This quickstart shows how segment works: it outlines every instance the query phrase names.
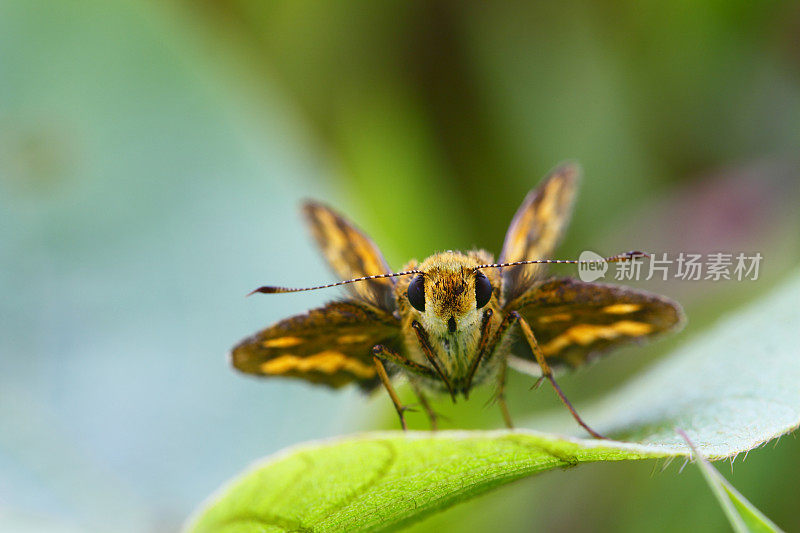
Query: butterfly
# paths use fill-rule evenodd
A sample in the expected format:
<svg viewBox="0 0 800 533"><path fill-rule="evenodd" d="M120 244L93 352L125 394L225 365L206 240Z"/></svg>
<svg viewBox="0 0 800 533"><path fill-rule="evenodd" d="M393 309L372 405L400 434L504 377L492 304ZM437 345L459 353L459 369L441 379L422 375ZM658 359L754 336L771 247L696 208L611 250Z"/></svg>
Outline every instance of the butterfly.
<svg viewBox="0 0 800 533"><path fill-rule="evenodd" d="M497 400L507 427L513 427L504 395L507 367L547 379L579 425L595 437L602 437L582 420L554 379L557 369L579 367L601 354L624 344L643 341L680 327L684 321L680 304L662 296L617 285L585 282L569 277L548 277L546 264L579 262L545 259L553 253L571 216L580 174L578 166L569 163L556 168L527 196L511 221L497 263L487 250L440 252L420 262L413 260L394 273L372 240L343 216L322 203L306 202L301 209L325 258L337 276L344 281L306 288L263 286L253 291L268 294L293 292L345 285L349 297L279 322L240 342L230 353L233 367L251 375L292 377L336 388L354 383L367 392L383 385L392 401L405 430L405 408L393 387L393 378L405 376L436 429L437 419L426 394L439 393L467 399L472 388L491 381L497 384ZM605 259L609 261L633 260L647 254L631 252Z"/></svg>

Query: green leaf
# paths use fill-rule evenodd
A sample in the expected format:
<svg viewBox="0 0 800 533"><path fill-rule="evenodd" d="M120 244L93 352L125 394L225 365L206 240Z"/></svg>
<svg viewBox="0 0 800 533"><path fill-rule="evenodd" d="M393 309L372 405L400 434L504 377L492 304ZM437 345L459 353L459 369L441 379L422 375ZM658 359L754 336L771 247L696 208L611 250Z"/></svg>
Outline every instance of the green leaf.
<svg viewBox="0 0 800 533"><path fill-rule="evenodd" d="M690 456L690 450L675 429L685 430L700 452L713 458L732 457L796 428L800 422L800 359L795 346L800 325L800 277L796 277L770 297L729 318L585 413L587 419L611 435L622 436L638 443L578 439L530 431L374 433L308 445L286 451L253 467L214 496L190 523L188 530L235 532L299 530L381 530L392 529L516 479L555 468L563 468L586 462ZM731 496L733 505L742 505L743 498Z"/></svg>
<svg viewBox="0 0 800 533"><path fill-rule="evenodd" d="M191 529L195 531L271 531L315 529L320 531L375 530L396 526L518 478L558 467L568 467L583 462L664 457L666 453L649 451L638 446L612 442L571 440L525 431L496 431L492 432L414 432L404 435L398 432L376 433L290 450L253 468L215 498Z"/></svg>
<svg viewBox="0 0 800 533"><path fill-rule="evenodd" d="M691 441L684 435L687 444L691 447L701 472L721 505L734 530L741 533L748 533L761 532L766 533L783 531L752 504L728 482L708 460L703 454L699 452Z"/></svg>

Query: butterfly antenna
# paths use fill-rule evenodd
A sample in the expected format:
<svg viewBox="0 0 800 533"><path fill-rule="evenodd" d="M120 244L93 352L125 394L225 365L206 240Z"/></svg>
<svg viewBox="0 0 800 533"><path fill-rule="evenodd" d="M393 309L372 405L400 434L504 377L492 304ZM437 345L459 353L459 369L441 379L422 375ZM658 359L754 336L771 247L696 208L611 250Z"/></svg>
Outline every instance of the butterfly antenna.
<svg viewBox="0 0 800 533"><path fill-rule="evenodd" d="M371 280L423 273L418 270L410 270L401 272L366 276L338 282L316 286L300 288L293 288L273 286L262 286L250 292L247 296L257 293L271 294L297 292L328 288L357 282Z"/></svg>
<svg viewBox="0 0 800 533"><path fill-rule="evenodd" d="M616 262L632 260L644 257L650 258L650 255L641 251L631 251L604 258L593 260L556 260L550 259L517 261L513 262L486 264L476 266L473 270L495 267L505 267L532 264L580 264L593 263Z"/></svg>

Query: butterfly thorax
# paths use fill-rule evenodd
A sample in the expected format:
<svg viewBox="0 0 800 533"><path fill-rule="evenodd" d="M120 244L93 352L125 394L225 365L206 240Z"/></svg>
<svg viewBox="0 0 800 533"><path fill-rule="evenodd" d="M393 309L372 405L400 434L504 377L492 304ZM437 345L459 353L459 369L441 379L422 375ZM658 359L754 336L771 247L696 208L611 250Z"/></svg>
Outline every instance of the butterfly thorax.
<svg viewBox="0 0 800 533"><path fill-rule="evenodd" d="M396 288L397 307L402 318L403 341L410 358L420 364L431 366L421 348L417 332L411 325L415 321L421 324L440 367L457 391L466 386L471 364L477 353L480 341L482 318L485 310L491 307L495 317L494 324L499 323L500 311L498 297L502 290L500 277L492 273L485 273L491 280L494 294L488 304L479 309L476 305L475 269L477 265L491 262L492 256L484 251L473 251L466 254L449 251L433 255L418 265L412 263L410 267L421 271L424 278L425 310L421 311L409 305L407 294L409 279L403 280ZM473 385L492 374L482 367L475 377ZM443 383L432 382L428 384L437 389L443 389Z"/></svg>

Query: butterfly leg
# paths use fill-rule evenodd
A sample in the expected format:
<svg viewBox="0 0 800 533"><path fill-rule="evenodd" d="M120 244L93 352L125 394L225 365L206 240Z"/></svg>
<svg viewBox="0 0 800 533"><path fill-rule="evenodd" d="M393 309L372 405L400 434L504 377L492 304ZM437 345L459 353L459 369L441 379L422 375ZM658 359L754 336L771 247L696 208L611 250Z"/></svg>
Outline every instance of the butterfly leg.
<svg viewBox="0 0 800 533"><path fill-rule="evenodd" d="M427 397L422 390L419 385L412 380L410 382L415 393L419 399L421 405L425 411L429 419L432 432L438 430L438 423L439 415L434 411L427 398Z"/></svg>
<svg viewBox="0 0 800 533"><path fill-rule="evenodd" d="M490 338L490 329L493 312L491 308L487 308L484 312L482 318L480 339L477 354L471 364L464 391L465 399L469 399L469 393L471 389L471 385L475 374L485 353L486 353Z"/></svg>
<svg viewBox="0 0 800 533"><path fill-rule="evenodd" d="M394 351L383 345L377 345L373 347L373 356L381 360L390 362L413 374L436 379L438 376L433 370L425 366L415 362Z"/></svg>
<svg viewBox="0 0 800 533"><path fill-rule="evenodd" d="M510 429L514 427L506 401L505 397L506 375L508 365L506 360L503 360L498 375L498 390L496 398L501 410L506 427Z"/></svg>
<svg viewBox="0 0 800 533"><path fill-rule="evenodd" d="M399 417L402 429L406 432L407 428L406 422L404 417L404 413L407 408L401 404L400 400L390 382L389 378L383 365L379 358L374 356L373 359L379 376L381 381L388 393L394 405Z"/></svg>
<svg viewBox="0 0 800 533"><path fill-rule="evenodd" d="M476 368L482 357L484 357L487 363L494 357L499 347L504 345L511 328L518 319L518 313L510 313L503 318L495 332L487 342L482 337L480 345L482 351L478 356L473 364ZM507 361L503 359L498 376L498 392L495 398L500 407L506 426L512 429L513 425L505 398L505 392ZM485 322L489 322L491 315L484 314L484 318ZM488 325L487 330L484 334L488 337Z"/></svg>
<svg viewBox="0 0 800 533"><path fill-rule="evenodd" d="M583 421L558 385L539 345L535 338L531 329L526 320L515 311L510 314L516 315L516 319L528 344L532 351L541 369L543 377L549 380L560 399L570 412L579 425L581 426L595 438L604 439L604 437L592 429Z"/></svg>
<svg viewBox="0 0 800 533"><path fill-rule="evenodd" d="M450 382L442 371L430 342L427 333L422 325L418 321L414 320L411 325L415 332L423 353L435 371L439 378L444 383L450 394L452 400L455 404L455 392Z"/></svg>
<svg viewBox="0 0 800 533"><path fill-rule="evenodd" d="M383 364L382 360L389 361L413 373L430 377L437 377L433 371L426 367L410 360L382 345L377 345L373 347L373 360L378 375L389 395L399 416L402 429L406 431L407 427L404 416L405 411L409 410L408 406L403 406L397 394L392 386L388 375Z"/></svg>

